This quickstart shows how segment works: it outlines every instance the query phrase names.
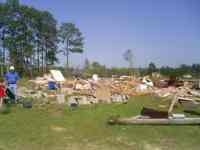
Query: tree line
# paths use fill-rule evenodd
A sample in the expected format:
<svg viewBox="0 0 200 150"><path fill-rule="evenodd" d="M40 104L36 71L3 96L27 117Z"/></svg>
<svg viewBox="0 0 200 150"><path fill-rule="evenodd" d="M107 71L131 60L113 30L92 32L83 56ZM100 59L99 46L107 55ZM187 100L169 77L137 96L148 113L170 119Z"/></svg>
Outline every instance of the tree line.
<svg viewBox="0 0 200 150"><path fill-rule="evenodd" d="M67 69L69 66L69 56L70 52L83 52L83 41L84 39L81 32L79 30L73 23L63 23L58 27L57 21L50 12L46 11L42 11L35 8L20 4L18 0L8 0L4 3L0 3L0 51L0 58L1 70L3 70L6 66L10 65L14 65L20 73L25 73L31 75L35 72L38 73L43 73L47 71L49 67L53 66L58 61L57 57L58 53L62 53L66 56L67 62Z"/></svg>
<svg viewBox="0 0 200 150"><path fill-rule="evenodd" d="M167 66L157 67L155 63L151 62L147 67L139 68L121 67L113 67L109 68L95 61L96 62L89 62L89 60L87 58L85 61L85 66L83 70L81 70L81 74L85 77L91 77L93 73L94 75L95 73L99 74L102 77L110 77L113 75L119 75L117 76L125 75L129 76L130 75L143 76L150 75L150 76L154 73L158 73L161 75L170 77L182 77L185 75L190 75L194 78L200 78L200 64L195 64L189 65L183 64L177 67L171 67Z"/></svg>

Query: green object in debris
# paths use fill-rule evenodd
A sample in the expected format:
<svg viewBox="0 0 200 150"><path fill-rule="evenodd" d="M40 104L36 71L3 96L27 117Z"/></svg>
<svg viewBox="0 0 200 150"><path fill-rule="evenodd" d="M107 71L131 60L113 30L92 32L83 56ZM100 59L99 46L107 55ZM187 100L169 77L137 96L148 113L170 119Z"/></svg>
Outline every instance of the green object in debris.
<svg viewBox="0 0 200 150"><path fill-rule="evenodd" d="M14 93L8 88L6 90L6 94L9 99L15 101L16 97Z"/></svg>
<svg viewBox="0 0 200 150"><path fill-rule="evenodd" d="M32 108L32 101L30 100L23 100L23 102L22 103L24 108Z"/></svg>

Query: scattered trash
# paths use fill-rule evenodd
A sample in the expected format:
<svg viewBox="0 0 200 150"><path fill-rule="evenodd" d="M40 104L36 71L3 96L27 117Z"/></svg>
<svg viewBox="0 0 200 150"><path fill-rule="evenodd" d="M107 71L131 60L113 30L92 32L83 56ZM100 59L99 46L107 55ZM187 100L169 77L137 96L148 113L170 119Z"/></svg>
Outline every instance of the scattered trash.
<svg viewBox="0 0 200 150"><path fill-rule="evenodd" d="M77 98L72 96L73 97L69 97L68 99L68 103L67 101L68 106L72 109L74 109L78 107L79 103Z"/></svg>
<svg viewBox="0 0 200 150"><path fill-rule="evenodd" d="M30 100L25 100L21 103L23 104L23 108L32 108L32 101Z"/></svg>
<svg viewBox="0 0 200 150"><path fill-rule="evenodd" d="M152 87L154 86L153 82L149 79L145 78L143 78L142 82L146 85Z"/></svg>
<svg viewBox="0 0 200 150"><path fill-rule="evenodd" d="M129 98L127 95L121 95L115 94L111 96L111 101L114 102L123 103L127 103Z"/></svg>
<svg viewBox="0 0 200 150"><path fill-rule="evenodd" d="M57 95L57 100L58 104L64 104L65 102L65 95L63 94L57 94L56 97Z"/></svg>
<svg viewBox="0 0 200 150"><path fill-rule="evenodd" d="M98 82L99 78L97 74L93 74L92 79L95 81L93 82Z"/></svg>
<svg viewBox="0 0 200 150"><path fill-rule="evenodd" d="M92 78L86 79L77 78L73 79L65 79L61 72L58 70L50 70L50 74L46 74L42 77L38 77L34 80L30 80L31 83L34 83L34 88L30 89L23 88L19 89L19 93L24 96L30 96L37 99L43 99L43 101L49 98L53 98L57 99L57 103L61 104L65 104L65 96L75 98L78 103L77 105L87 105L99 103L115 103L113 102L122 103L126 103L129 96L152 95L159 97L168 99L172 99L177 94L182 97L200 97L200 91L198 90L200 86L200 80L184 79L179 79L175 77L163 77L158 74L154 74L152 77L148 76L138 78L131 76L119 76L113 75L112 78L100 78L97 74L93 74ZM71 103L70 101L67 103Z"/></svg>

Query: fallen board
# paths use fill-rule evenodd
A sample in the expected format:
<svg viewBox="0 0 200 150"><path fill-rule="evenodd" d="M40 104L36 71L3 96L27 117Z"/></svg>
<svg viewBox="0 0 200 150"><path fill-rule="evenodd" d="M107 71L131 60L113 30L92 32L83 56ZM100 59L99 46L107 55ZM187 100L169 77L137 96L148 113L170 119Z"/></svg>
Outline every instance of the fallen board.
<svg viewBox="0 0 200 150"><path fill-rule="evenodd" d="M145 118L136 118L132 117L134 118L117 118L109 120L109 124L115 124L130 125L128 124L137 125L193 125L198 124L199 126L200 122L200 118L192 118L176 119L171 119L173 118L167 119L155 119L147 118L149 119Z"/></svg>
<svg viewBox="0 0 200 150"><path fill-rule="evenodd" d="M50 72L53 78L56 82L65 82L65 79L62 73L60 72L62 71L56 70L50 70Z"/></svg>

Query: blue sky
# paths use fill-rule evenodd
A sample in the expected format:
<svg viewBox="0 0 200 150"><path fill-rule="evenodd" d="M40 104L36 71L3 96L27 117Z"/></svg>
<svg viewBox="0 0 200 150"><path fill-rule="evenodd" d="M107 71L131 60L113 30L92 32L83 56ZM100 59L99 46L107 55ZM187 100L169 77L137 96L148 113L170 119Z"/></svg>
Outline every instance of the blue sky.
<svg viewBox="0 0 200 150"><path fill-rule="evenodd" d="M132 49L134 53L134 62L135 66L147 66L149 62L154 61L158 66L163 65L176 66L182 64L200 63L200 0L21 0L21 3L33 6L38 9L50 11L58 21L58 23L65 22L72 22L76 24L84 34L85 38L85 51L83 55L76 54L71 57L71 64L81 66L86 58L92 61L97 61L108 66L126 66L128 65L122 56L126 49ZM61 62L64 60L60 57Z"/></svg>

